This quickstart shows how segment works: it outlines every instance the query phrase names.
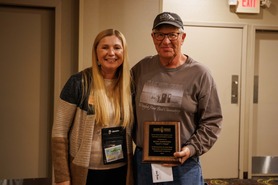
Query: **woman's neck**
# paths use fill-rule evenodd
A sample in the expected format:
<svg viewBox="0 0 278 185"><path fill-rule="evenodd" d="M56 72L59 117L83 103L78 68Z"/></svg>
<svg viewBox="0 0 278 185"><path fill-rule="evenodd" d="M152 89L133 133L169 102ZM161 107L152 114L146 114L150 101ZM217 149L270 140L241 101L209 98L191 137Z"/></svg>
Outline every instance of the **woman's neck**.
<svg viewBox="0 0 278 185"><path fill-rule="evenodd" d="M104 79L114 79L115 78L115 74L116 72L114 69L113 71L111 70L112 71L106 70L105 70L101 68L101 73Z"/></svg>

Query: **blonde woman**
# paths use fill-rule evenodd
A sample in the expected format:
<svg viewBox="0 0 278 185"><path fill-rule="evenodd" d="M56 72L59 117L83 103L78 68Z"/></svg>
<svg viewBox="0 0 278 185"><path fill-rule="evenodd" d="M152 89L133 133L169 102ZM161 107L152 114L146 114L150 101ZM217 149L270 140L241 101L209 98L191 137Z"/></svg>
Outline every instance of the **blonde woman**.
<svg viewBox="0 0 278 185"><path fill-rule="evenodd" d="M123 34L117 30L112 29L108 29L99 33L96 37L93 45L92 54L92 67L86 69L76 74L71 76L65 85L60 95L55 119L52 132L52 150L55 179L56 185L91 185L106 184L129 185L133 184L132 170L132 149L131 132L133 120L132 104L131 99L129 64L127 58L127 46L125 38Z"/></svg>

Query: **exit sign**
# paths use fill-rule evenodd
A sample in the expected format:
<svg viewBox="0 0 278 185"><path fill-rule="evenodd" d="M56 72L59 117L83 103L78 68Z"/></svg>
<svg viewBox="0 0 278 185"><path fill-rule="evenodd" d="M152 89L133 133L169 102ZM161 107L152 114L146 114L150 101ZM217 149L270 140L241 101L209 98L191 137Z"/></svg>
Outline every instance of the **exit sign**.
<svg viewBox="0 0 278 185"><path fill-rule="evenodd" d="M260 0L238 0L237 8L236 9L236 13L260 13Z"/></svg>

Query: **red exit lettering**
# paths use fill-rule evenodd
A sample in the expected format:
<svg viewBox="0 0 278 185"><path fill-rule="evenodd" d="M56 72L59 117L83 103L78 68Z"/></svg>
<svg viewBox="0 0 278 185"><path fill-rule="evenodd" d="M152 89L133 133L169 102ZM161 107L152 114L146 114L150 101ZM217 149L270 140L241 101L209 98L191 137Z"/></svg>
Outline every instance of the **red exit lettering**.
<svg viewBox="0 0 278 185"><path fill-rule="evenodd" d="M242 6L245 7L251 7L252 8L256 7L256 0L242 0Z"/></svg>

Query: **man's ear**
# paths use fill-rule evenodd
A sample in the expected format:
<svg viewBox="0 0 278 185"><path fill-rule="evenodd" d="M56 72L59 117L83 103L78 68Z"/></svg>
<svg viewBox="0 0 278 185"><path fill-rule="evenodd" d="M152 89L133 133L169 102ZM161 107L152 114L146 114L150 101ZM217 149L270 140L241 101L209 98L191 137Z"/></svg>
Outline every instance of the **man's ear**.
<svg viewBox="0 0 278 185"><path fill-rule="evenodd" d="M186 33L182 33L182 39L181 46L183 44L186 37Z"/></svg>

